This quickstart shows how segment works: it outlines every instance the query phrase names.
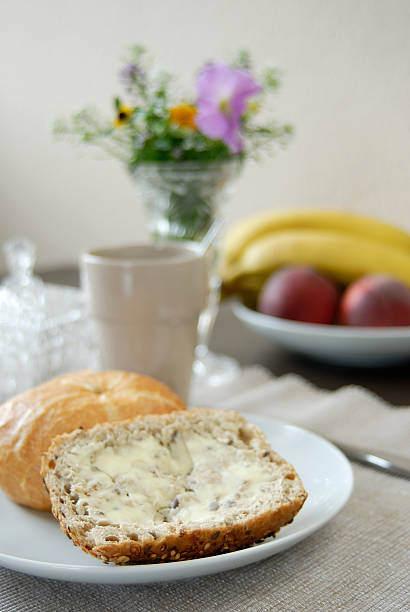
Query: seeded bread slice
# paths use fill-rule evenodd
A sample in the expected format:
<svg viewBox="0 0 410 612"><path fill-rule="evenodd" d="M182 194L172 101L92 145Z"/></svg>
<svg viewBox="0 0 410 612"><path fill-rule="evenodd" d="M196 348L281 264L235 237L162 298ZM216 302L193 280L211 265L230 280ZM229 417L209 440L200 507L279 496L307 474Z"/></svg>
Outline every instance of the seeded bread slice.
<svg viewBox="0 0 410 612"><path fill-rule="evenodd" d="M293 467L270 448L262 432L237 412L197 409L160 415L149 415L120 423L98 425L87 431L80 430L56 437L42 460L42 475L50 496L53 512L67 536L85 551L105 562L121 564L153 563L196 558L244 548L275 533L283 526L291 522L304 503L307 493Z"/></svg>

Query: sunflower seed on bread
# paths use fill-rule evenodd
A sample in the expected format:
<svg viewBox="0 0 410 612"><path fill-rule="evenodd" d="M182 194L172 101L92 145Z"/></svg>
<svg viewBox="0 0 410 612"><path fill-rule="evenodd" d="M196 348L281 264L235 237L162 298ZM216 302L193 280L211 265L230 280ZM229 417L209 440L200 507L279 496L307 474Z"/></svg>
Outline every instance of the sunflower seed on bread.
<svg viewBox="0 0 410 612"><path fill-rule="evenodd" d="M292 466L271 449L262 432L238 413L231 411L197 409L160 415L147 415L126 422L98 425L87 431L81 430L57 436L42 459L42 475L50 496L53 512L65 533L85 551L105 562L120 564L154 563L196 558L248 547L278 531L281 527L291 522L304 503L307 494L299 477Z"/></svg>

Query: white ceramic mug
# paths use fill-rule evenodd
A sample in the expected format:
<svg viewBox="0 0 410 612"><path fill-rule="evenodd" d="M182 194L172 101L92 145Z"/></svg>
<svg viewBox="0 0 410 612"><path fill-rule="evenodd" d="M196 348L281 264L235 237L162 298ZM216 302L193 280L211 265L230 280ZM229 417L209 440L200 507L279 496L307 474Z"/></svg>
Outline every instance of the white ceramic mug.
<svg viewBox="0 0 410 612"><path fill-rule="evenodd" d="M160 245L142 244L126 247L99 249L84 254L81 258L81 275L96 333L101 355L101 366L105 369L121 369L149 375L167 384L183 399L187 402L197 335L197 325L200 312L206 305L208 289L207 267L204 253L197 244L184 242Z"/></svg>

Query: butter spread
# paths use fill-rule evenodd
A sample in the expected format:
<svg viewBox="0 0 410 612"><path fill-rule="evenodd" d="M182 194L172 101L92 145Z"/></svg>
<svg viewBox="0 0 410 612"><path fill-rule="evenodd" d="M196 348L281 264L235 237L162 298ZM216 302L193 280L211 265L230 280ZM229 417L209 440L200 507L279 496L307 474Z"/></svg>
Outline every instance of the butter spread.
<svg viewBox="0 0 410 612"><path fill-rule="evenodd" d="M134 439L120 446L110 446L103 442L95 442L85 445L78 444L72 449L69 464L76 466L76 481L71 490L79 499L75 502L78 515L88 515L97 521L107 521L115 523L136 523L143 528L164 521L171 523L201 522L214 519L223 511L240 504L241 508L255 501L263 488L271 486L272 477L268 466L256 461L254 455L216 439L209 434L189 432L176 433L168 445L161 443L155 436L147 434L142 439Z"/></svg>
<svg viewBox="0 0 410 612"><path fill-rule="evenodd" d="M224 510L237 504L240 498L242 507L244 499L250 500L256 498L262 486L271 482L272 478L267 468L258 463L246 453L232 446L228 446L220 442L211 436L199 435L194 433L187 439L186 444L192 458L194 467L187 481L187 486L193 490L180 497L178 506L173 514L173 519L185 522L210 520L215 516L215 511Z"/></svg>

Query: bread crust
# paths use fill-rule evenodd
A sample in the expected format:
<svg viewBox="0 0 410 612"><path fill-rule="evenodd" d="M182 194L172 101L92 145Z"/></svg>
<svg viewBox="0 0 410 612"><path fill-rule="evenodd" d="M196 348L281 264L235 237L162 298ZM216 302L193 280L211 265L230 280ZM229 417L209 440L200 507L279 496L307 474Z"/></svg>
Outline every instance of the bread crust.
<svg viewBox="0 0 410 612"><path fill-rule="evenodd" d="M68 374L54 379L10 399L0 407L0 486L14 502L39 510L50 510L50 501L40 475L40 463L41 453L47 451L51 441L56 435L81 428L89 429L99 423L114 422L150 413L161 414L176 410L185 410L185 403L165 385L149 377L127 372L113 370L97 372L87 370Z"/></svg>
<svg viewBox="0 0 410 612"><path fill-rule="evenodd" d="M250 547L257 542L274 535L283 527L293 521L295 516L302 507L307 496L305 492L292 501L276 509L231 526L221 526L220 528L180 529L177 533L168 535L149 542L141 543L130 540L125 542L113 542L90 548L84 545L84 539L75 532L67 523L60 510L55 511L55 516L60 523L61 528L72 541L84 551L106 563L110 562L120 565L147 564L187 560L199 558L238 550Z"/></svg>
<svg viewBox="0 0 410 612"><path fill-rule="evenodd" d="M87 517L80 517L72 511L69 497L65 493L61 480L53 473L61 468L57 465L59 455L64 452L65 442L73 438L76 433L56 437L42 460L42 474L49 486L53 513L59 522L62 529L71 540L84 551L106 562L124 565L169 562L199 558L246 548L261 540L273 535L282 527L292 522L307 498L307 494L297 473L291 465L270 448L263 433L255 426L245 421L244 417L233 411L228 411L221 418L228 417L228 426L233 423L240 431L244 430L244 447L251 439L251 448L260 460L272 464L273 474L276 469L279 477L287 479L291 484L291 488L283 493L281 504L275 504L254 515L250 514L239 519L231 519L228 514L224 520L212 525L206 522L203 526L191 528L187 525L170 525L166 535L161 534L161 528L146 529L142 535L129 536L120 530L116 531L114 526L101 537L99 542L87 535L96 524ZM143 421L148 423L147 431L159 424L165 427L174 422L177 428L181 426L181 419L186 421L191 419L204 422L214 416L217 411L204 409L197 409L181 413L141 418L122 423L120 427L136 426ZM114 426L95 427L90 433L100 434Z"/></svg>

